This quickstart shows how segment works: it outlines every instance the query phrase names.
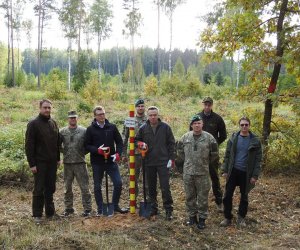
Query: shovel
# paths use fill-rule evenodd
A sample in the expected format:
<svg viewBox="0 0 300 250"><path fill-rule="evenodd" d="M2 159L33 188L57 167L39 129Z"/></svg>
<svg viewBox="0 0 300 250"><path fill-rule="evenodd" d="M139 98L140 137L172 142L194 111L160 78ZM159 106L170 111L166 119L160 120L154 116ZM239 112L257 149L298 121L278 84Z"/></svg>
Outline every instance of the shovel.
<svg viewBox="0 0 300 250"><path fill-rule="evenodd" d="M140 205L139 216L147 218L151 217L150 216L151 208L151 204L146 201L146 191L145 182L146 178L145 169L145 157L147 150L148 152L148 147L147 147L144 149L138 148L139 152L141 153L142 159L142 164L143 188L143 195L144 201L139 203L141 204Z"/></svg>
<svg viewBox="0 0 300 250"><path fill-rule="evenodd" d="M114 204L110 203L109 204L108 187L108 178L107 169L105 172L106 191L106 202L108 203L103 203L102 212L103 210L103 215L106 216L110 217L113 216L114 212ZM107 160L110 154L110 149L108 146L104 151L105 164L106 162L107 164Z"/></svg>

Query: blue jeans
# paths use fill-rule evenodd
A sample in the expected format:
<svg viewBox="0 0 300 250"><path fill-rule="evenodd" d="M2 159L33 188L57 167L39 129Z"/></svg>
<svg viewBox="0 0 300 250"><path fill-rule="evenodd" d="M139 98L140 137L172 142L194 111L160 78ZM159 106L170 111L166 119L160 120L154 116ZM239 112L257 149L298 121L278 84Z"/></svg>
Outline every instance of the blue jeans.
<svg viewBox="0 0 300 250"><path fill-rule="evenodd" d="M122 189L122 182L118 166L116 163L107 163L105 164L92 164L93 173L94 187L94 192L96 203L98 208L98 212L102 213L102 208L103 200L102 191L101 189L102 181L105 171L107 171L107 173L110 177L114 187L113 192L112 202L115 208L116 207L118 206L121 193Z"/></svg>

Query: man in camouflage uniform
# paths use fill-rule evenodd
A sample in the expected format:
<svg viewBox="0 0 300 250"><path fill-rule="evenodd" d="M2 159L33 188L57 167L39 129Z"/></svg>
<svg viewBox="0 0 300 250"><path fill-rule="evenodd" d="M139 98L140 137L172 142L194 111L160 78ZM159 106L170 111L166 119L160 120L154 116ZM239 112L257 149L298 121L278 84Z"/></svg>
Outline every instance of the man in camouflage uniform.
<svg viewBox="0 0 300 250"><path fill-rule="evenodd" d="M188 225L193 225L198 223L197 227L200 229L205 229L205 223L208 213L208 196L211 185L209 171L209 164L213 163L219 159L218 152L218 145L214 137L210 134L202 130L203 126L202 116L196 115L191 119L191 125L192 131L184 134L178 143L178 157L184 161L183 172L183 178L186 197L186 206L189 217ZM199 214L199 223L198 221L197 214Z"/></svg>
<svg viewBox="0 0 300 250"><path fill-rule="evenodd" d="M216 113L212 110L213 106L213 99L210 97L205 97L202 102L203 104L203 108L202 112L198 113L197 115L201 116L203 120L203 130L213 135L217 142L218 146L225 141L227 137L226 126L223 119L220 115ZM219 212L222 212L222 196L223 196L218 173L219 165L219 160L215 160L212 164L209 165L209 171L212 184L212 188L215 198L215 202L217 206Z"/></svg>
<svg viewBox="0 0 300 250"><path fill-rule="evenodd" d="M68 111L68 126L61 129L60 132L62 143L62 150L64 158L63 160L64 166L64 179L65 191L64 196L65 210L63 214L64 216L68 216L74 213L73 202L73 198L72 185L75 176L81 190L82 198L82 202L84 211L81 215L85 217L90 215L92 209L91 200L91 194L89 188L89 179L88 172L86 167L85 156L86 152L84 146L84 139L86 131L86 128L77 125L77 117L76 111Z"/></svg>
<svg viewBox="0 0 300 250"><path fill-rule="evenodd" d="M147 119L147 117L145 113L145 104L143 99L137 99L135 103L136 114L135 117L135 135L137 134L139 129L142 125L146 123ZM141 155L137 149L135 149L135 189L136 199L139 193L138 182L141 170L142 164L142 159ZM127 161L128 158L127 153L129 134L129 129L128 127L124 127L123 133L124 137L124 143L123 152L124 154L123 161ZM147 182L146 183L146 189L147 190ZM146 192L146 194L149 193L146 190Z"/></svg>

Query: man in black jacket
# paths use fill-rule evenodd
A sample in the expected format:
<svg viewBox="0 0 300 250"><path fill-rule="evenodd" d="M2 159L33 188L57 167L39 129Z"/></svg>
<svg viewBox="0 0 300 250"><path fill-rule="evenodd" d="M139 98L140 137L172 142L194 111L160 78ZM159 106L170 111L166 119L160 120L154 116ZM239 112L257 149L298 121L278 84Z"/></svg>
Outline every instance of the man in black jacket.
<svg viewBox="0 0 300 250"><path fill-rule="evenodd" d="M123 143L122 138L116 126L108 121L105 117L105 109L101 106L97 106L94 110L94 119L91 125L87 128L85 140L85 148L90 154L91 163L93 171L94 187L94 193L96 202L98 207L97 216L101 216L102 212L103 199L101 189L102 180L105 172L109 175L113 183L114 188L113 193L112 202L114 205L114 211L121 213L127 213L128 210L119 208L119 201L122 189L122 182L119 170L117 163L120 159L122 153ZM104 154L107 148L110 148L110 156L105 160Z"/></svg>
<svg viewBox="0 0 300 250"><path fill-rule="evenodd" d="M158 108L154 106L149 107L147 112L148 118L146 124L142 125L136 137L136 140L139 148L148 148L145 160L145 166L148 185L149 193L149 200L151 203L151 211L150 216L157 215L158 211L157 196L157 174L159 178L161 191L162 193L163 205L166 212L166 220L172 220L173 204L173 200L171 194L169 182L169 168L174 167L175 151L174 153L175 144L175 140L171 129L169 125L161 121L158 117Z"/></svg>
<svg viewBox="0 0 300 250"><path fill-rule="evenodd" d="M203 130L213 135L219 145L225 141L227 137L226 128L224 121L221 116L216 113L212 111L213 105L213 99L210 97L205 97L202 102L203 104L203 111L197 114L202 117L203 121ZM222 211L222 198L223 194L220 185L220 181L218 173L219 165L219 159L209 165L209 169L212 185L213 193L215 197L215 201L220 212Z"/></svg>
<svg viewBox="0 0 300 250"><path fill-rule="evenodd" d="M25 142L25 149L28 162L31 170L34 176L34 185L32 207L33 216L36 223L40 223L43 212L43 208L45 205L45 213L47 217L52 217L55 212L53 197L56 187L56 177L57 167L60 161L59 144L60 143L59 136L59 130L57 124L50 116L51 112L52 104L50 100L44 99L41 100L39 105L40 111L39 115L34 119L28 123Z"/></svg>

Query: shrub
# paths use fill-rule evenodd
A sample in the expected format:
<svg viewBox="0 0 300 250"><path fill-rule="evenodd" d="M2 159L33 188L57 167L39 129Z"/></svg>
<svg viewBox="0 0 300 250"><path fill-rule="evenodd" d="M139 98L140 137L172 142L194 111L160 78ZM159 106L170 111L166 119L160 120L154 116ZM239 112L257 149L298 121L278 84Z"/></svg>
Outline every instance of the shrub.
<svg viewBox="0 0 300 250"><path fill-rule="evenodd" d="M65 82L59 79L59 75L55 74L50 78L48 83L45 89L46 89L46 94L48 98L55 100L61 100L66 99L67 93L66 89Z"/></svg>
<svg viewBox="0 0 300 250"><path fill-rule="evenodd" d="M144 91L146 96L156 96L158 93L158 85L156 77L152 74L149 77L148 76L144 85Z"/></svg>
<svg viewBox="0 0 300 250"><path fill-rule="evenodd" d="M197 78L193 77L189 77L186 81L186 83L184 87L184 90L185 96L202 96L202 92L200 88L200 82Z"/></svg>

